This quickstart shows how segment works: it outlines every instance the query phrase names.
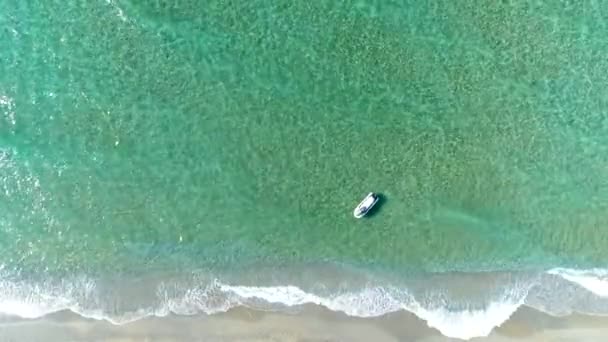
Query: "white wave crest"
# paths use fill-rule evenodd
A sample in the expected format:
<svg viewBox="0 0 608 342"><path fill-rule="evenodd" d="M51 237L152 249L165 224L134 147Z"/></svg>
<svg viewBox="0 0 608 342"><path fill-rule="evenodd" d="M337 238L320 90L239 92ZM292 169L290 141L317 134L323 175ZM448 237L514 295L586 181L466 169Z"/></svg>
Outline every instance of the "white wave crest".
<svg viewBox="0 0 608 342"><path fill-rule="evenodd" d="M427 322L428 326L436 329L446 336L466 340L476 337L483 337L489 335L492 330L503 323L522 305L528 290L503 295L499 300L490 302L485 308L452 310L439 306L428 308L419 303L415 298L403 290L382 287L368 288L355 292L348 292L324 297L306 292L296 286L253 287L220 285L221 289L226 292L232 293L242 299L260 299L267 302L291 306L296 306L306 304L314 304L323 306L333 311L343 312L349 316L362 317L374 317L401 310L409 311Z"/></svg>
<svg viewBox="0 0 608 342"><path fill-rule="evenodd" d="M438 308L430 310L420 307L411 311L420 318L426 321L428 326L439 330L444 336L466 340L476 337L484 337L489 335L494 328L498 327L508 320L517 310L523 303L523 298L519 301L512 300L491 302L488 306L483 309L471 310L463 310L453 311L443 308Z"/></svg>
<svg viewBox="0 0 608 342"><path fill-rule="evenodd" d="M570 282L577 284L587 290L600 297L608 297L608 269L601 269L597 268L585 270L580 270L564 268L555 268L548 271L546 273L558 276Z"/></svg>
<svg viewBox="0 0 608 342"><path fill-rule="evenodd" d="M155 296L146 300L146 305L140 305L134 308L123 308L114 306L125 301L106 297L93 280L84 278L71 282L63 282L56 284L31 285L23 282L0 281L0 314L30 319L40 317L63 310L68 310L88 318L107 321L116 324L123 324L151 316L163 317L172 314L180 315L211 314L227 311L232 308L242 306L255 309L262 307L278 310L285 307L297 306L309 304L319 305L333 311L342 312L349 316L362 317L374 317L401 310L410 311L446 336L454 338L467 339L488 335L495 327L499 326L511 316L522 303L525 293L519 293L516 298L511 295L506 295L475 309L450 309L439 303L424 305L405 290L392 287L371 287L358 290L322 295L308 292L296 286L232 286L218 281L186 289L182 289L164 284L157 285Z"/></svg>
<svg viewBox="0 0 608 342"><path fill-rule="evenodd" d="M4 280L0 281L0 314L30 319L37 318L56 312L68 309L74 309L71 311L78 311L78 303L75 298L87 298L94 290L95 284L92 280L85 279L68 282L62 282L56 285L44 284L30 284L23 282L16 282Z"/></svg>
<svg viewBox="0 0 608 342"><path fill-rule="evenodd" d="M428 326L437 330L445 336L464 340L486 336L506 321L523 305L548 309L547 314L568 312L568 307L552 304L555 298L546 296L543 291L553 291L551 279L556 276L566 282L579 285L582 289L600 297L608 296L608 270L602 269L580 270L557 268L546 272L551 277L546 284L539 278L496 284L491 291L482 293L471 292L480 298L457 297L447 288L425 288L422 294L403 287L389 286L370 286L347 290L329 289L321 285L322 292L310 291L294 285L274 286L254 286L234 285L209 278L172 282L153 283L142 281L148 287L143 295L139 289L133 293L129 286L117 287L115 282L101 284L90 278L81 278L56 283L44 282L35 284L0 276L0 314L30 319L40 317L60 311L68 310L88 318L107 321L119 325L152 316L211 314L221 313L240 306L258 310L283 310L304 305L316 305L354 317L376 317L399 311L408 311L426 322ZM603 307L594 301L593 314L602 314Z"/></svg>
<svg viewBox="0 0 608 342"><path fill-rule="evenodd" d="M333 311L340 311L350 316L361 317L377 317L388 313L406 309L405 305L407 301L401 301L393 295L396 291L391 291L380 287L368 288L355 292L348 292L324 297L306 292L295 286L278 286L260 287L232 286L220 284L220 289L224 292L236 295L240 302L252 299L259 299L269 303L279 304L287 306L297 306L307 304L313 304L323 306Z"/></svg>

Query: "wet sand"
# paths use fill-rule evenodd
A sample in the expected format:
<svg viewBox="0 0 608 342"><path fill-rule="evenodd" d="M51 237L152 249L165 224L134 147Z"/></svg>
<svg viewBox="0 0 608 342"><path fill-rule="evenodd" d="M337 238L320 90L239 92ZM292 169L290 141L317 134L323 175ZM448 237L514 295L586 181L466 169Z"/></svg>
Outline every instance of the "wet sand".
<svg viewBox="0 0 608 342"><path fill-rule="evenodd" d="M403 312L391 314L376 318L355 318L316 307L309 306L296 314L261 312L244 309L235 309L223 314L208 316L173 316L158 318L150 318L123 325L113 325L107 322L88 319L67 312L57 313L43 318L31 320L4 318L0 324L0 341L107 341L116 342L139 341L244 341L252 342L271 341L307 342L319 341L372 341L376 342L419 341L431 342L462 341L443 336L436 330L428 327L425 322L410 314ZM579 315L558 318L530 309L524 308L517 311L510 320L494 330L488 337L470 339L473 341L503 342L510 341L605 341L608 337L608 317L599 317Z"/></svg>

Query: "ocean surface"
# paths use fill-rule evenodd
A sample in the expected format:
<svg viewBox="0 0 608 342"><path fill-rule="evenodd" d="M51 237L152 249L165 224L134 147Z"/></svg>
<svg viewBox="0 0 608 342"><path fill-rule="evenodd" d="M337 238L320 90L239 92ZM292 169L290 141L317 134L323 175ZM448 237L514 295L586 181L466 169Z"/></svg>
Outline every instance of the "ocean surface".
<svg viewBox="0 0 608 342"><path fill-rule="evenodd" d="M409 309L445 335L464 339L486 335L524 304L558 316L574 312L608 315L608 3L600 1L545 3L534 1L350 1L222 0L218 1L52 0L14 1L0 1L0 312L6 317L36 318L62 309L120 324L153 315L215 314L236 306L293 311L310 303L355 316L372 317ZM373 216L356 220L351 211L369 191L381 192L383 199Z"/></svg>

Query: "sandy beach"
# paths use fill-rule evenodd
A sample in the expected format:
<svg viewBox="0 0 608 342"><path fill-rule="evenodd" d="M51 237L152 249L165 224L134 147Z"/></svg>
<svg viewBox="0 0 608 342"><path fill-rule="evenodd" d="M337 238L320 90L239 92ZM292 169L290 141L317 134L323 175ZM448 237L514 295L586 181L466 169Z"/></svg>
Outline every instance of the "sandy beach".
<svg viewBox="0 0 608 342"><path fill-rule="evenodd" d="M246 341L250 342L275 341L305 342L322 341L373 341L377 342L416 341L432 342L461 341L445 337L412 314L396 313L373 319L353 318L326 310L307 306L298 314L265 313L244 309L236 309L224 314L205 316L175 316L146 319L123 325L113 325L104 321L85 319L71 313L57 313L42 319L28 320L5 318L0 326L0 341L109 341L116 342L139 341ZM470 341L506 342L511 341L605 341L608 334L608 318L574 315L562 318L552 317L531 309L521 309L507 322L495 330L487 337L475 338Z"/></svg>

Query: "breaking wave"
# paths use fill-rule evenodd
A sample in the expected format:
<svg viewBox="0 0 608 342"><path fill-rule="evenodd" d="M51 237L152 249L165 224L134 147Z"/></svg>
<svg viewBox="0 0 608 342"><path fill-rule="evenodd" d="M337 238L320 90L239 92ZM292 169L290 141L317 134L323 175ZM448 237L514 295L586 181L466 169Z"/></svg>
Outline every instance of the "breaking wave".
<svg viewBox="0 0 608 342"><path fill-rule="evenodd" d="M600 297L608 297L608 269L600 269L598 268L586 270L581 270L562 268L555 268L547 272L548 274L552 274L560 277L568 281L576 284L590 292Z"/></svg>
<svg viewBox="0 0 608 342"><path fill-rule="evenodd" d="M216 279L202 283L158 282L142 292L141 287L136 286L138 294L124 293L110 288L95 280L84 277L70 281L33 284L24 281L0 280L0 315L31 319L37 318L56 312L68 310L88 318L107 321L116 324L124 324L151 316L162 317L172 314L178 315L213 314L224 312L236 307L244 307L261 310L292 310L304 305L316 305L354 317L375 317L398 311L409 311L446 336L465 340L489 335L492 330L505 322L523 305L540 309L550 314L559 315L576 311L594 314L608 314L608 299L603 299L608 293L608 269L578 270L557 268L535 277L522 278L477 294L479 298L464 297L451 294L447 289L426 287L422 292L420 286L407 287L366 285L348 290L323 291L307 290L295 285L247 286L229 284ZM585 303L584 296L592 296L596 305L588 310L576 307L575 303ZM570 303L557 293L555 289L568 290ZM573 291L579 291L579 297L572 295ZM566 310L562 305L570 305Z"/></svg>

